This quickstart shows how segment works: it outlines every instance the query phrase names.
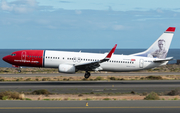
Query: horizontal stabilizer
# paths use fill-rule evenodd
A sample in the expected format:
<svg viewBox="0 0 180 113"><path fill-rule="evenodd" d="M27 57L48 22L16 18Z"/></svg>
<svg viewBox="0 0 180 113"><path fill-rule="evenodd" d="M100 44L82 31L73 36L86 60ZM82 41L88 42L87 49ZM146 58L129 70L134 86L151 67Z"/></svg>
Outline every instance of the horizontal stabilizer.
<svg viewBox="0 0 180 113"><path fill-rule="evenodd" d="M152 62L154 62L158 63L159 62L163 62L173 60L173 57L169 57L165 59L157 59Z"/></svg>

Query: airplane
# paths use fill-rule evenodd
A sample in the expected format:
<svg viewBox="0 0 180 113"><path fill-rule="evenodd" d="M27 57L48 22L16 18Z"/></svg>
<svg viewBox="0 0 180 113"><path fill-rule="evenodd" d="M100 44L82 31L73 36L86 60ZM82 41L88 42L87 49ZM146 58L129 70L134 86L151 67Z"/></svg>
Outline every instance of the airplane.
<svg viewBox="0 0 180 113"><path fill-rule="evenodd" d="M19 68L18 72L21 72L20 68L22 67L20 66L35 67L56 68L58 68L58 71L62 73L71 73L73 74L80 70L85 71L84 77L89 79L90 75L91 75L89 71L107 71L118 72L135 71L154 68L160 66L166 65L169 61L173 59L173 57L166 58L175 30L175 27L169 27L148 49L142 52L128 55L122 55L114 54L117 44L113 47L109 53L97 53L75 52L62 51L42 50L23 50L12 52L11 54L4 57L3 58L4 61L11 64L15 67Z"/></svg>

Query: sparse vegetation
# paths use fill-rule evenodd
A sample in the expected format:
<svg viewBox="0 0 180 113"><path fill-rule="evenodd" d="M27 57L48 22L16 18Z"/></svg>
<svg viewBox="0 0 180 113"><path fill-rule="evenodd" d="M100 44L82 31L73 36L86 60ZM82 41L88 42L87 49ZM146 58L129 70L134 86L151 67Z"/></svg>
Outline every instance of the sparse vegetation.
<svg viewBox="0 0 180 113"><path fill-rule="evenodd" d="M105 98L102 100L112 100L109 98Z"/></svg>
<svg viewBox="0 0 180 113"><path fill-rule="evenodd" d="M84 100L93 100L91 98L87 98Z"/></svg>
<svg viewBox="0 0 180 113"><path fill-rule="evenodd" d="M143 92L142 95L145 96L149 93L146 92Z"/></svg>
<svg viewBox="0 0 180 113"><path fill-rule="evenodd" d="M178 98L176 97L172 100L178 100Z"/></svg>
<svg viewBox="0 0 180 113"><path fill-rule="evenodd" d="M78 96L81 97L79 96L83 96L83 94L79 94Z"/></svg>
<svg viewBox="0 0 180 113"><path fill-rule="evenodd" d="M172 90L167 94L173 96L176 95L180 95L180 89L176 88L177 89Z"/></svg>
<svg viewBox="0 0 180 113"><path fill-rule="evenodd" d="M51 99L42 99L48 101Z"/></svg>
<svg viewBox="0 0 180 113"><path fill-rule="evenodd" d="M26 98L24 99L26 100L30 100L32 99Z"/></svg>
<svg viewBox="0 0 180 113"><path fill-rule="evenodd" d="M71 98L64 98L64 100L71 100Z"/></svg>
<svg viewBox="0 0 180 113"><path fill-rule="evenodd" d="M69 81L69 79L65 78L64 77L63 81Z"/></svg>
<svg viewBox="0 0 180 113"><path fill-rule="evenodd" d="M81 81L81 80L85 81L89 81L106 80L180 80L180 75L174 75L158 76L124 76L120 75L120 76L113 77L105 76L91 76L91 77L87 79L82 76L75 76L69 77L63 76L59 76L53 77L55 76L50 77L46 78L48 77L40 77L42 76L36 77L38 76L34 77L2 77L0 78L0 82L5 81Z"/></svg>
<svg viewBox="0 0 180 113"><path fill-rule="evenodd" d="M0 82L11 81L47 81L83 81L81 80L88 81L106 80L180 80L180 75L175 75L157 76L121 76L111 76L111 72L107 72L109 73L108 76L91 76L90 78L86 79L82 76L76 76L66 77L68 76L44 77L39 76L33 77L0 77ZM58 73L58 69L52 68L22 68L22 72L20 73L19 73L13 68L0 68L0 74L24 74L41 73ZM138 71L139 72L175 72L180 72L180 66L176 64L169 64L164 66L163 66L153 69ZM76 73L84 73L84 71L80 71ZM173 92L172 92L167 95L172 95ZM94 73L94 71L90 72L93 73ZM99 72L102 73L104 72Z"/></svg>
<svg viewBox="0 0 180 113"><path fill-rule="evenodd" d="M116 78L114 77L109 77L110 80L116 80Z"/></svg>
<svg viewBox="0 0 180 113"><path fill-rule="evenodd" d="M135 92L133 91L131 91L131 94L135 94Z"/></svg>
<svg viewBox="0 0 180 113"><path fill-rule="evenodd" d="M20 97L20 93L16 92L8 91L4 91L6 92L1 92L0 94L0 98L1 100L14 99L18 99L22 100L23 98Z"/></svg>
<svg viewBox="0 0 180 113"><path fill-rule="evenodd" d="M161 97L161 100L179 100L180 98L179 96L167 96L164 91L164 93L161 93L165 95L159 96L157 93L153 92L152 92L148 94L147 92L141 93L139 94L133 91L125 93L117 92L116 93L110 92L101 92L83 93L77 94L79 93L69 94L57 94L49 93L48 96L46 94L48 93L41 93L45 90L35 90L35 91L23 94L17 93L19 92L5 91L0 93L0 99L3 100L68 100L66 101L71 100L143 100L141 99L148 100L159 100ZM147 96L142 96L145 95ZM134 95L135 94L137 95Z"/></svg>
<svg viewBox="0 0 180 113"><path fill-rule="evenodd" d="M99 76L98 77L97 76L95 80L103 80L103 78Z"/></svg>
<svg viewBox="0 0 180 113"><path fill-rule="evenodd" d="M17 73L19 72L14 68L9 68L1 67L0 70L0 74L25 74L40 73L59 73L57 68L34 68L36 67L32 68L24 68L20 69L23 71L21 73ZM180 66L177 64L170 64L163 66L155 68L156 69L143 70L139 72L180 72ZM76 73L84 73L84 71L79 71ZM113 77L112 79L114 79Z"/></svg>
<svg viewBox="0 0 180 113"><path fill-rule="evenodd" d="M160 76L147 76L146 79L151 80L161 80L164 79Z"/></svg>
<svg viewBox="0 0 180 113"><path fill-rule="evenodd" d="M50 81L50 78L43 78L42 81Z"/></svg>
<svg viewBox="0 0 180 113"><path fill-rule="evenodd" d="M40 94L44 95L47 95L51 93L49 91L45 89L40 89L42 90L36 90L32 92L32 94L37 95L42 95Z"/></svg>
<svg viewBox="0 0 180 113"><path fill-rule="evenodd" d="M31 81L31 78L28 78L24 81Z"/></svg>
<svg viewBox="0 0 180 113"><path fill-rule="evenodd" d="M6 81L4 79L0 79L0 81Z"/></svg>
<svg viewBox="0 0 180 113"><path fill-rule="evenodd" d="M157 93L153 92L151 92L151 93L147 95L144 99L145 100L159 100L160 99Z"/></svg>
<svg viewBox="0 0 180 113"><path fill-rule="evenodd" d="M123 78L119 78L121 79L117 79L120 80L126 80Z"/></svg>

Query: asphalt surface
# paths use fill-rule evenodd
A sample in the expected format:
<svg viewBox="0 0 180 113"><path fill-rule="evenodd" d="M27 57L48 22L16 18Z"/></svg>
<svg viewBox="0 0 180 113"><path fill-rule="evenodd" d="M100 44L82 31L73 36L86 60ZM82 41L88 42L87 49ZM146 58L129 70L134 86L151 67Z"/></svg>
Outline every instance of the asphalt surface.
<svg viewBox="0 0 180 113"><path fill-rule="evenodd" d="M0 82L0 91L11 90L21 92L31 92L38 89L46 89L52 93L57 93L61 94L70 93L70 94L77 93L77 94L82 93L126 93L133 91L139 93L147 92L151 92L154 91L158 93L163 92L168 92L176 88L180 88L180 80L145 80L140 81L67 81L61 82L63 81L51 82L53 81L45 82Z"/></svg>
<svg viewBox="0 0 180 113"><path fill-rule="evenodd" d="M109 112L117 113L121 112L126 113L158 113L160 112L167 113L171 112L176 113L180 113L180 101L148 101L142 100L144 101L0 101L0 113L37 113L41 112L46 113L60 113L58 112L67 113L93 113L91 112L98 113L111 113ZM125 92L125 93L133 91L138 93L155 91L156 92L167 92L173 90L171 89L180 88L180 80L153 80L147 81L141 81L69 81L61 82L63 81L53 82L52 81L46 82L0 82L0 91L11 90L22 92L31 92L37 89L46 89L53 93L89 93L93 92L109 93ZM139 75L144 76L153 75L157 76L162 75L180 75L180 73L135 73L137 74L131 73L111 73L99 74L95 73L91 75L100 76L105 76L109 75L118 76L135 76ZM7 75L0 75L1 76L12 77L33 76L73 76L71 74L28 74L11 74ZM75 74L74 76L83 76L83 74ZM88 103L88 106L85 104Z"/></svg>
<svg viewBox="0 0 180 113"><path fill-rule="evenodd" d="M110 112L117 113L121 112L126 113L160 113L158 112L164 113L168 113L172 112L175 113L179 113L180 111L180 101L0 101L0 112L3 113L37 113L41 112L46 113L60 113L58 112L65 113L85 113L83 112L90 113L108 113Z"/></svg>
<svg viewBox="0 0 180 113"><path fill-rule="evenodd" d="M170 75L180 75L180 72L146 72L148 73L142 72L123 72L111 73L107 72L109 73L102 72L104 73L91 73L91 76L147 76L151 75L158 76L163 75L161 76ZM24 74L21 73L17 74L0 74L0 77L37 77L35 76L42 77L46 77L61 76L82 76L83 78L84 74L84 73L68 74L61 73L47 74Z"/></svg>

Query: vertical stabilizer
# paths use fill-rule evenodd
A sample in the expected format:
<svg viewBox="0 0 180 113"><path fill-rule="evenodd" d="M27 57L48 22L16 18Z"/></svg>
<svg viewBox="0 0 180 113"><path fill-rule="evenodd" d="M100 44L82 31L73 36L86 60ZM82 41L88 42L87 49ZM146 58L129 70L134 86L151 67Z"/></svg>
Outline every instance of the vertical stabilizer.
<svg viewBox="0 0 180 113"><path fill-rule="evenodd" d="M172 39L175 31L175 27L170 27L154 42L146 51L134 54L131 54L135 56L140 56L149 57L156 58L165 59L167 55Z"/></svg>

